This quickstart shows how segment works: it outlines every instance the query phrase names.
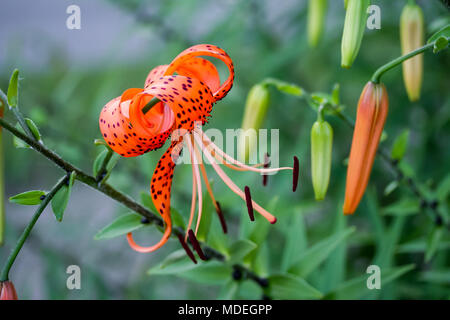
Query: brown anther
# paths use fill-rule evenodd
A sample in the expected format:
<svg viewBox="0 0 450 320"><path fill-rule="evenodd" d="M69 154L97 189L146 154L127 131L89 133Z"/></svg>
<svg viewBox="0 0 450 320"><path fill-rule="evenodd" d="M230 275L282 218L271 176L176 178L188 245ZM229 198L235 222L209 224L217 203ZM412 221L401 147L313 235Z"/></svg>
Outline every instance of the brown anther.
<svg viewBox="0 0 450 320"><path fill-rule="evenodd" d="M270 163L270 159L268 153L265 153L264 158L264 167L265 169L268 168ZM263 186L266 186L267 185L268 175L264 174L263 175Z"/></svg>
<svg viewBox="0 0 450 320"><path fill-rule="evenodd" d="M177 233L177 236L183 248L186 252L189 258L196 264L197 264L197 262L193 253L189 247L186 243L181 235Z"/></svg>
<svg viewBox="0 0 450 320"><path fill-rule="evenodd" d="M292 187L293 192L295 192L297 188L299 175L299 161L297 157L295 156L294 155L294 159L293 176L293 189Z"/></svg>
<svg viewBox="0 0 450 320"><path fill-rule="evenodd" d="M220 221L222 228L223 231L226 235L227 231L227 228L226 221L222 212L220 204L217 200L216 202L217 205L216 210L216 211Z"/></svg>
<svg viewBox="0 0 450 320"><path fill-rule="evenodd" d="M192 229L191 228L188 232L188 236L191 243L194 249L202 260L206 261L207 259L203 252L199 243Z"/></svg>
<svg viewBox="0 0 450 320"><path fill-rule="evenodd" d="M248 210L248 213L251 221L254 221L254 215L252 201L249 187L247 186L245 186L245 190L244 188L245 194L246 202Z"/></svg>

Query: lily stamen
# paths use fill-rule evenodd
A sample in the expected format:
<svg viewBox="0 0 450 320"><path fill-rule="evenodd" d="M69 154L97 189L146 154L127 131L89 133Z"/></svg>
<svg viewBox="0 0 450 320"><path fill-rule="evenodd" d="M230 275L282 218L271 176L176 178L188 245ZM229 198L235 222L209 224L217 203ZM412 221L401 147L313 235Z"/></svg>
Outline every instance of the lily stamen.
<svg viewBox="0 0 450 320"><path fill-rule="evenodd" d="M202 260L206 261L207 259L203 252L199 243L192 229L189 229L188 233L189 237L189 239L194 249Z"/></svg>
<svg viewBox="0 0 450 320"><path fill-rule="evenodd" d="M207 149L210 145L216 153L223 158L233 164L248 171L251 171L261 173L270 173L277 172L283 170L294 170L290 167L268 168L257 168L252 166L246 165L235 159L224 152L207 137L207 135L200 129L198 128L194 131L202 137L203 143ZM259 166L263 165L265 164L259 164Z"/></svg>
<svg viewBox="0 0 450 320"><path fill-rule="evenodd" d="M244 190L245 194L246 202L249 216L251 221L254 221L254 214L253 209L251 196L249 187L247 186L245 186Z"/></svg>
<svg viewBox="0 0 450 320"><path fill-rule="evenodd" d="M197 155L195 153L193 146L192 135L188 135L185 140L186 140L189 152L190 152L191 159L193 171L193 176L195 176L196 184L196 189L198 197L198 210L197 221L195 230L195 234L197 234L201 219L202 215L202 195L201 180L198 165ZM188 227L189 231L191 228L193 215L191 211L191 215Z"/></svg>
<svg viewBox="0 0 450 320"><path fill-rule="evenodd" d="M207 158L210 163L219 176L230 189L239 196L245 201L246 200L244 192L238 187L236 185L220 167L214 160L214 159L210 152L208 152L207 148L204 144L198 132L194 132L194 137L198 145L200 146L203 153ZM255 210L265 217L272 224L276 222L276 218L266 210L252 200L252 204Z"/></svg>

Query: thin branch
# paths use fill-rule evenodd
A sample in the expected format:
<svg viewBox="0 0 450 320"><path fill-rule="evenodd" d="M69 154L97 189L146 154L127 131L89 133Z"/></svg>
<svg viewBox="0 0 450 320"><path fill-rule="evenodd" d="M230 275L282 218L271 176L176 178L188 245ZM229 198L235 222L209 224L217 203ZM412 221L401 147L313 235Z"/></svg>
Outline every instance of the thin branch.
<svg viewBox="0 0 450 320"><path fill-rule="evenodd" d="M57 184L53 187L49 193L47 193L30 221L27 226L18 240L16 245L9 256L4 267L1 272L0 281L7 281L9 278L9 272L18 254L22 248L26 240L30 234L34 226L42 213L46 207L59 190L67 183L68 176L66 175L60 179Z"/></svg>

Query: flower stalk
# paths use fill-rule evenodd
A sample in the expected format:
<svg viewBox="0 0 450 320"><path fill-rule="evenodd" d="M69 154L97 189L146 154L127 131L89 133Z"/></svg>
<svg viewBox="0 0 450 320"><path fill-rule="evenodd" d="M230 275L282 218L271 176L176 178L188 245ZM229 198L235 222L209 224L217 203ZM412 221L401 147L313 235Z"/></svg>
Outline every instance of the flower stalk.
<svg viewBox="0 0 450 320"><path fill-rule="evenodd" d="M5 281L9 280L9 272L18 255L24 244L31 232L37 221L46 207L59 190L65 185L68 178L68 176L66 175L58 181L58 182L45 197L42 201L35 213L20 237L11 253L8 258L5 265L2 270L0 274L0 281Z"/></svg>

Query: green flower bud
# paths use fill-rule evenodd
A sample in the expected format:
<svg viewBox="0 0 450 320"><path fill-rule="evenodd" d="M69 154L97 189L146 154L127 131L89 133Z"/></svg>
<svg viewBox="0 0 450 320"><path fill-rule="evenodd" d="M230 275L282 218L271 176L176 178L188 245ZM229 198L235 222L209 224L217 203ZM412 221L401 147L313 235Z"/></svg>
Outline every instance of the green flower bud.
<svg viewBox="0 0 450 320"><path fill-rule="evenodd" d="M345 68L350 68L356 57L360 48L366 24L367 16L367 10L370 4L370 0L348 0L347 4L345 20L341 45L341 66Z"/></svg>
<svg viewBox="0 0 450 320"><path fill-rule="evenodd" d="M424 45L424 21L422 9L417 4L407 3L402 12L400 22L400 34L402 53L404 55ZM423 53L403 62L402 66L403 68L403 77L408 96L411 102L419 99L421 90L423 69Z"/></svg>
<svg viewBox="0 0 450 320"><path fill-rule="evenodd" d="M257 142L257 131L259 130L266 115L270 99L270 95L267 87L262 84L256 84L251 89L247 97L243 120L240 134L238 140L238 148L239 154L243 160L248 161L249 155L256 150Z"/></svg>
<svg viewBox="0 0 450 320"><path fill-rule="evenodd" d="M309 0L308 11L308 20L307 24L308 38L309 45L312 47L316 47L320 40L323 31L324 25L325 15L326 17L327 0Z"/></svg>
<svg viewBox="0 0 450 320"><path fill-rule="evenodd" d="M330 176L332 157L332 150L333 130L329 123L321 119L320 119L313 124L311 131L311 159L312 181L316 200L323 200L326 194L328 188Z"/></svg>

